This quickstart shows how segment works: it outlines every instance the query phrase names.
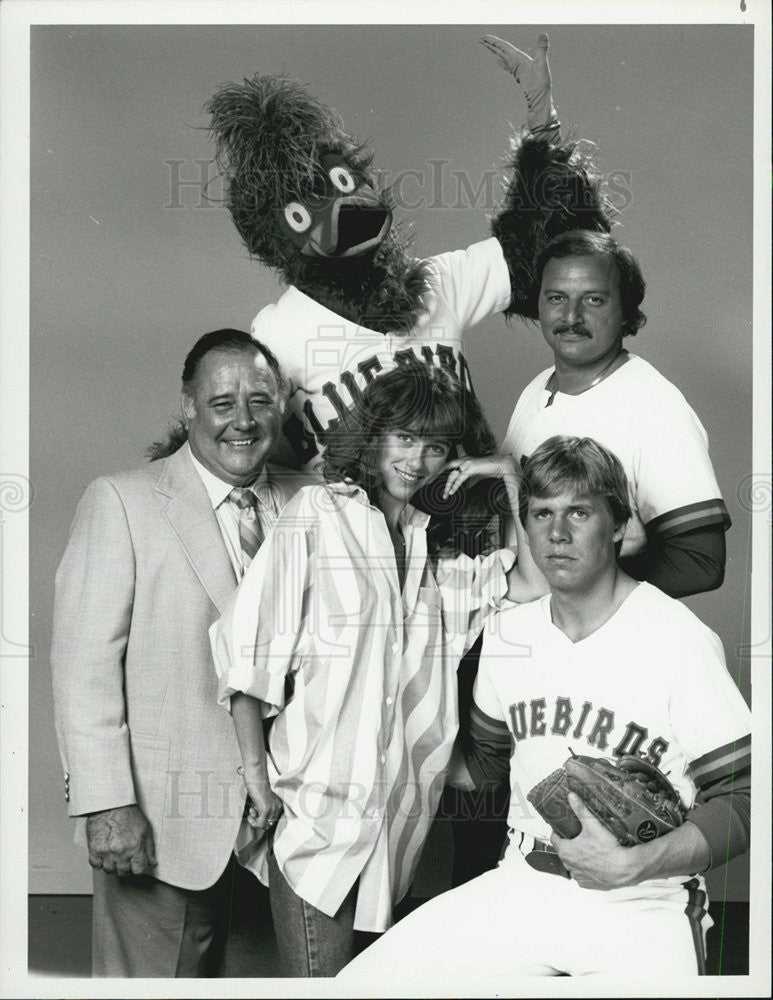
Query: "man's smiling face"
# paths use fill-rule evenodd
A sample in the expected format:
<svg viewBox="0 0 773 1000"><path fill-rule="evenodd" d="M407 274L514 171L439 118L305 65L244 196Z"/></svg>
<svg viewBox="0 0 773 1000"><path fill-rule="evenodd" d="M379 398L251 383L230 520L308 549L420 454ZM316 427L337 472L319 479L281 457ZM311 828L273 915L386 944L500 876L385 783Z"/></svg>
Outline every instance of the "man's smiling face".
<svg viewBox="0 0 773 1000"><path fill-rule="evenodd" d="M550 258L543 271L539 299L539 318L544 338L553 351L557 367L570 368L584 368L612 358L621 350L623 333L623 316L617 267L610 260L597 255Z"/></svg>
<svg viewBox="0 0 773 1000"><path fill-rule="evenodd" d="M276 445L280 434L283 404L274 374L262 354L251 347L241 348L213 349L200 360L190 393L183 393L183 410L188 428L188 438L192 453L209 471L224 481L236 486L251 483L260 472L268 456Z"/></svg>

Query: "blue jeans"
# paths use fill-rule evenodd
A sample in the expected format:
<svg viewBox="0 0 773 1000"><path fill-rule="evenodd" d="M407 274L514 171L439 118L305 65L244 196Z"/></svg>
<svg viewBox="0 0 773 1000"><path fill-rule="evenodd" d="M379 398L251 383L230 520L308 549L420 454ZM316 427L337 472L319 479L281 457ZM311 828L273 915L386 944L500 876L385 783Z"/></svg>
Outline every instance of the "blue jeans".
<svg viewBox="0 0 773 1000"><path fill-rule="evenodd" d="M270 902L277 942L281 974L285 977L333 977L355 956L355 933L353 927L358 882L354 884L334 917L329 917L297 895L287 882L278 867L272 847L268 854Z"/></svg>

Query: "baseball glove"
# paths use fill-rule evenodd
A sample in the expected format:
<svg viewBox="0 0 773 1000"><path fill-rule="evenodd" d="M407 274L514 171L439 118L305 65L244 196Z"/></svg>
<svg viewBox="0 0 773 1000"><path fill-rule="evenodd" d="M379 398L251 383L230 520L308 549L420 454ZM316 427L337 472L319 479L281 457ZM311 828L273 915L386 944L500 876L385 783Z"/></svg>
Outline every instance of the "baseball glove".
<svg viewBox="0 0 773 1000"><path fill-rule="evenodd" d="M572 754L562 767L553 772L532 788L526 797L560 837L571 839L579 834L582 825L568 804L567 791L575 792L601 823L609 829L623 847L650 841L680 826L684 822L685 813L676 790L656 766L636 756L623 756L614 761Z"/></svg>

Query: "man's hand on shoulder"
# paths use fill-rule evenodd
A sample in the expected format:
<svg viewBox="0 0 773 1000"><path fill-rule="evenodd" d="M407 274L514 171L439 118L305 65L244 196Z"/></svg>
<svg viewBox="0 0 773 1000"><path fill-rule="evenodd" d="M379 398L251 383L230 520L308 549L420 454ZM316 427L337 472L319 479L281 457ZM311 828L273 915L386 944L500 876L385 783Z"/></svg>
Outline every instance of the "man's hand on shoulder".
<svg viewBox="0 0 773 1000"><path fill-rule="evenodd" d="M87 818L86 828L90 866L120 876L145 873L157 865L152 829L146 817L136 804L91 813Z"/></svg>
<svg viewBox="0 0 773 1000"><path fill-rule="evenodd" d="M636 848L621 846L616 838L593 814L575 793L568 792L570 806L582 824L581 832L573 839L564 839L554 832L550 840L565 867L570 873L572 878L583 888L606 890L637 884L642 880L638 867L639 853Z"/></svg>

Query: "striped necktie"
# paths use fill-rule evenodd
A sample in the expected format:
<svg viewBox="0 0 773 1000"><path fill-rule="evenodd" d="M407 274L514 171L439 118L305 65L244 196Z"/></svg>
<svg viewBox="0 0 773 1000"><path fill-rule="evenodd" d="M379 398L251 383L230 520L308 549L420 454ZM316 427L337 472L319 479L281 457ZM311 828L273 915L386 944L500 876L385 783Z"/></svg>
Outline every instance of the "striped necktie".
<svg viewBox="0 0 773 1000"><path fill-rule="evenodd" d="M264 537L257 510L257 497L250 488L233 488L228 499L239 507L239 534L242 553L242 571L246 570L263 541Z"/></svg>

